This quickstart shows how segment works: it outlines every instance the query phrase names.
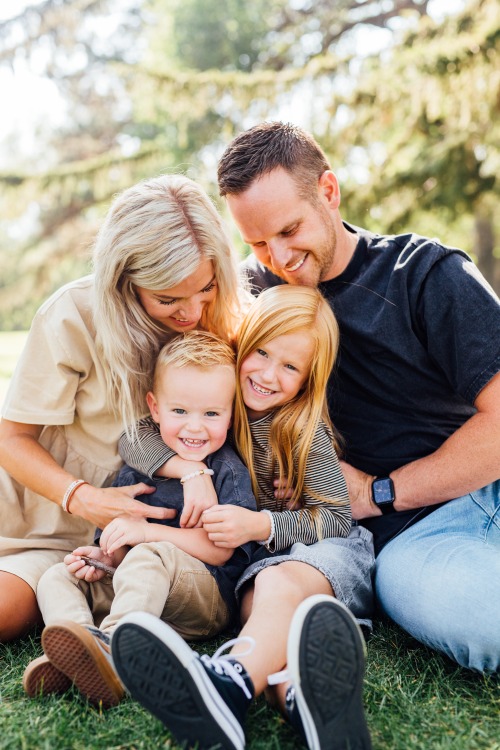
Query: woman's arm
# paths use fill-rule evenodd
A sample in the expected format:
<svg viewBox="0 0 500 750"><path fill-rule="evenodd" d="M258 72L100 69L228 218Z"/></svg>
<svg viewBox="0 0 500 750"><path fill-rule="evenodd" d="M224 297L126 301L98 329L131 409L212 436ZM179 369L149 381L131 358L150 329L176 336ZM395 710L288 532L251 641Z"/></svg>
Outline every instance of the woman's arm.
<svg viewBox="0 0 500 750"><path fill-rule="evenodd" d="M60 505L67 489L72 482L81 477L75 477L60 466L38 441L44 426L20 423L2 419L0 423L0 463L14 479L34 492ZM71 499L70 510L72 514L82 517L94 525L101 528L118 516L127 515L133 517L163 519L172 518L176 511L149 506L133 498L137 495L153 490L142 483L128 487L114 488L97 488L85 483L78 487Z"/></svg>

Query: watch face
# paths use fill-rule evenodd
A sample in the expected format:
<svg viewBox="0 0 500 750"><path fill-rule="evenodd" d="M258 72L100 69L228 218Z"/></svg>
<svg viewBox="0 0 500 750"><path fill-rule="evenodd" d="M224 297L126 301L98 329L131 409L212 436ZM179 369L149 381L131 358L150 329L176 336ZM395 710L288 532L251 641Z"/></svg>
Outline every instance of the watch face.
<svg viewBox="0 0 500 750"><path fill-rule="evenodd" d="M390 478L381 478L373 481L372 485L374 501L377 505L394 502L394 494L393 483Z"/></svg>

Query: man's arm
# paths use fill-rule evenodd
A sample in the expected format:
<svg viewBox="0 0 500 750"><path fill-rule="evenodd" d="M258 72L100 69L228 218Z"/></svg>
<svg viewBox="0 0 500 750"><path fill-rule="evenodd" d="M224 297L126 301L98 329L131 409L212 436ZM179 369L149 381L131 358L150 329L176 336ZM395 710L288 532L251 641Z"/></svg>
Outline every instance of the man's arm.
<svg viewBox="0 0 500 750"><path fill-rule="evenodd" d="M487 485L500 478L500 373L497 373L479 393L474 404L478 411L454 433L433 453L399 468L391 473L395 488L396 500L394 504L395 511L401 511L436 504L456 498ZM381 515L381 510L371 501L371 485L373 477L343 462L342 467L348 486L352 507L353 518L357 520Z"/></svg>

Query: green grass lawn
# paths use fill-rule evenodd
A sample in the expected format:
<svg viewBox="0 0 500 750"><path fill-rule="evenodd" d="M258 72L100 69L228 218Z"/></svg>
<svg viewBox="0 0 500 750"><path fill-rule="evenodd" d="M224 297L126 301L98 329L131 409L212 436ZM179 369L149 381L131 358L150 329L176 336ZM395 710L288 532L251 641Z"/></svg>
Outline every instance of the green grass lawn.
<svg viewBox="0 0 500 750"><path fill-rule="evenodd" d="M365 704L375 750L500 750L500 681L496 678L488 678L460 669L447 659L423 647L391 624L377 623L374 635L369 641L365 694ZM163 726L136 703L127 698L120 706L102 713L90 706L73 690L62 696L30 700L22 690L22 674L29 661L41 653L39 634L12 644L0 645L0 750L156 750L176 747ZM254 750L293 750L303 747L298 738L277 712L270 709L261 698L253 705L248 718L247 733L248 747ZM0 404L26 335L22 333L0 333ZM216 646L207 643L207 651L211 654Z"/></svg>
<svg viewBox="0 0 500 750"><path fill-rule="evenodd" d="M368 646L368 659L365 686L365 704L375 750L500 750L500 684L497 678L483 677L459 668L448 660L420 645L390 624L378 623ZM162 725L130 698L113 709L103 713L91 706L71 689L65 696L30 699L24 694L21 682L24 669L28 662L41 653L39 635L12 644L0 645L0 749L5 750L144 750L174 749L176 745ZM247 726L247 746L253 750L295 750L302 747L300 740L279 714L259 699L250 711ZM208 653L213 653L215 645L206 643Z"/></svg>

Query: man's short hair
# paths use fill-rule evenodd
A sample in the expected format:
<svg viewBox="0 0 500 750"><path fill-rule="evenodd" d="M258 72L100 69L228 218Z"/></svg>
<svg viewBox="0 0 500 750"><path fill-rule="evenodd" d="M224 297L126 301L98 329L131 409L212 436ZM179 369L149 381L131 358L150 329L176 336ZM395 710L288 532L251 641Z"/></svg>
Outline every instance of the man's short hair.
<svg viewBox="0 0 500 750"><path fill-rule="evenodd" d="M319 178L330 166L325 154L311 135L293 124L278 122L264 122L240 134L232 141L223 154L218 167L218 183L221 196L243 193L257 179L279 167L287 171L296 182L300 195L307 200L314 201L317 195L316 190Z"/></svg>

